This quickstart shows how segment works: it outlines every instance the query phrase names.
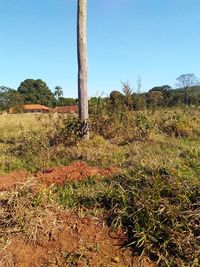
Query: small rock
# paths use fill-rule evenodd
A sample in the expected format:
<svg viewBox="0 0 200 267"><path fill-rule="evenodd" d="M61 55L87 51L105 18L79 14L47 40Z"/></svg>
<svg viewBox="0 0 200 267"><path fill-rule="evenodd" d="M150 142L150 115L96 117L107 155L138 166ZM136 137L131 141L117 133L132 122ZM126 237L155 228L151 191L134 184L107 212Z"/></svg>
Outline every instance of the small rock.
<svg viewBox="0 0 200 267"><path fill-rule="evenodd" d="M119 263L120 262L120 258L117 256L113 258L112 257L112 261L115 263Z"/></svg>

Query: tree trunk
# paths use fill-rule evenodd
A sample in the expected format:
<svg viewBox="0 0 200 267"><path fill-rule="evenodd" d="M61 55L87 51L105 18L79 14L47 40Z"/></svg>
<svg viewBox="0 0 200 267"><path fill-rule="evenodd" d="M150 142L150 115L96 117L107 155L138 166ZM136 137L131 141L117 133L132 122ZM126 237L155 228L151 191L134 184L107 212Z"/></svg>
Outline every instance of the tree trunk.
<svg viewBox="0 0 200 267"><path fill-rule="evenodd" d="M188 88L185 89L184 97L184 101L186 106L188 106L189 102L189 99Z"/></svg>
<svg viewBox="0 0 200 267"><path fill-rule="evenodd" d="M88 117L88 92L87 87L88 73L87 52L86 34L87 26L87 0L78 0L78 7L77 28L77 42L78 64L78 88L79 110L79 117L81 121L81 129L80 129L82 137L85 139L89 139Z"/></svg>

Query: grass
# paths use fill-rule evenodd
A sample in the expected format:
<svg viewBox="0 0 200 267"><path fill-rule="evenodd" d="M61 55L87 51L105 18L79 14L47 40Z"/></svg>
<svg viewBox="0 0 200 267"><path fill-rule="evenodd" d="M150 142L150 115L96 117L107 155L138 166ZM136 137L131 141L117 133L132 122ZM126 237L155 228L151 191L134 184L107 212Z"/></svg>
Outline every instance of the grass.
<svg viewBox="0 0 200 267"><path fill-rule="evenodd" d="M163 109L152 111L106 113L101 116L91 117L91 140L83 142L79 139L78 130L78 122L76 118L63 118L51 116L17 115L2 118L0 125L0 147L1 155L0 172L4 173L14 170L24 169L33 173L46 167L66 165L74 161L84 160L91 165L103 168L113 166L120 169L120 174L115 175L111 178L102 177L102 179L89 178L85 181L68 183L64 186L52 186L31 196L29 204L26 210L42 210L46 204L59 206L64 209L72 209L83 215L102 216L113 229L123 228L127 234L127 241L124 245L128 247L132 247L135 253L148 256L160 266L199 266L200 252L200 129L200 110L189 108L184 110L178 109ZM31 220L20 215L24 222ZM68 255L68 261L72 255Z"/></svg>

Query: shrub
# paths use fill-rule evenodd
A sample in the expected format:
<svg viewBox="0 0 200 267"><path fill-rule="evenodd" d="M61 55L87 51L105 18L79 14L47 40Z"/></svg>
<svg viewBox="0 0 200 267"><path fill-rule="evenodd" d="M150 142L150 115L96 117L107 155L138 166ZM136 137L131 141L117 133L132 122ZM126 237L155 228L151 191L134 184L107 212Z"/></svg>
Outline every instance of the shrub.
<svg viewBox="0 0 200 267"><path fill-rule="evenodd" d="M198 128L199 122L189 111L186 112L176 112L173 114L169 114L162 119L160 125L160 129L165 133L170 136L174 136L178 138L187 137L199 136L200 135L199 126Z"/></svg>
<svg viewBox="0 0 200 267"><path fill-rule="evenodd" d="M136 131L139 139L148 139L150 136L151 131L154 129L155 125L154 121L144 112L140 112L136 114L135 125L136 123Z"/></svg>

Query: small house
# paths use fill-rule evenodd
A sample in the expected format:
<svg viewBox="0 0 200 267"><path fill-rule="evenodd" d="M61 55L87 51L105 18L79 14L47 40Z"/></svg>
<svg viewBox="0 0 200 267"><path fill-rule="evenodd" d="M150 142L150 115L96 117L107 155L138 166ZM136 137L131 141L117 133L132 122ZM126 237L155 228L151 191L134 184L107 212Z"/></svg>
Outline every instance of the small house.
<svg viewBox="0 0 200 267"><path fill-rule="evenodd" d="M52 109L46 106L38 104L26 104L25 106L24 104L23 111L26 113L47 113L52 112Z"/></svg>

